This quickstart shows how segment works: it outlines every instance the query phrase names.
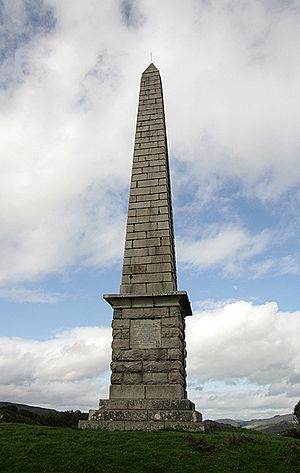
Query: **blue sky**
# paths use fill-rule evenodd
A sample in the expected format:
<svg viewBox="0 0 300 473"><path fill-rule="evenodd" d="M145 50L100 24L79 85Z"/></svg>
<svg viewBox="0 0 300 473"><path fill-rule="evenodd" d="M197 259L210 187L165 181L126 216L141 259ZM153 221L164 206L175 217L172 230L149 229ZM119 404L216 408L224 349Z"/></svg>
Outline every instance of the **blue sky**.
<svg viewBox="0 0 300 473"><path fill-rule="evenodd" d="M94 408L100 396L106 397L109 377L111 308L102 300L102 293L117 293L119 288L138 91L140 75L150 62L150 50L163 79L171 169L179 287L189 292L195 315L187 321L189 394L205 417L261 417L291 411L300 394L300 366L298 332L300 321L299 286L300 281L299 230L300 177L299 150L300 7L297 1L254 0L249 1L110 1L96 2L43 0L0 1L0 102L1 155L0 218L0 341L0 399L61 408Z"/></svg>

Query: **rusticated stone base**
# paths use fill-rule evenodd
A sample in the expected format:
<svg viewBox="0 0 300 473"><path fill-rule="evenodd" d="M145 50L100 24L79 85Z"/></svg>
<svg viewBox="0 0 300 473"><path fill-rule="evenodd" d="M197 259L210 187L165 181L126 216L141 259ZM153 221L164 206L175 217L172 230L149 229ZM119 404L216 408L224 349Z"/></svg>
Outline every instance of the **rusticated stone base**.
<svg viewBox="0 0 300 473"><path fill-rule="evenodd" d="M79 423L79 428L85 430L119 431L148 431L171 430L193 432L199 432L204 431L204 422L176 422L166 421L164 422L156 421L95 421L81 420Z"/></svg>
<svg viewBox="0 0 300 473"><path fill-rule="evenodd" d="M88 421L79 421L79 428L84 429L121 431L128 430L140 430L144 431L167 430L180 430L194 432L205 430L202 421L202 415L196 411L193 403L186 399L177 399L173 400L167 399L109 399L107 400L100 400L99 409L90 411Z"/></svg>

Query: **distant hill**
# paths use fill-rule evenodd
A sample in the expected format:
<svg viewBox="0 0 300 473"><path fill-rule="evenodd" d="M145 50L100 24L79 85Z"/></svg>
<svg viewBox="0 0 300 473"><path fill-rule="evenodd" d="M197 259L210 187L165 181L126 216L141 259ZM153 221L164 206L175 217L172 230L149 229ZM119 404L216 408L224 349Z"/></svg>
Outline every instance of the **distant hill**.
<svg viewBox="0 0 300 473"><path fill-rule="evenodd" d="M241 427L244 429L250 429L273 434L279 434L284 432L294 426L294 420L292 414L287 414L285 415L277 415L273 417L269 418L261 419L254 419L247 421L238 420L230 419L218 419L214 421L218 423L230 425L234 427Z"/></svg>
<svg viewBox="0 0 300 473"><path fill-rule="evenodd" d="M69 427L77 427L79 419L87 419L88 415L87 413L83 413L79 410L73 411L73 410L61 412L53 409L49 409L21 404L8 402L0 402L0 422L13 423L50 426L56 427L60 426Z"/></svg>
<svg viewBox="0 0 300 473"><path fill-rule="evenodd" d="M235 420L229 418L226 418L222 419L218 419L213 422L215 422L220 424L231 425L233 427L242 427L244 425L245 421Z"/></svg>
<svg viewBox="0 0 300 473"><path fill-rule="evenodd" d="M62 412L52 409L4 401L0 402L0 420L11 422L17 422L44 425L61 425L62 423L75 426L79 418L83 419L87 417L86 413L75 412L71 411ZM248 421L238 420L228 418L213 420L205 420L206 424L216 428L217 424L221 427L231 426L234 428L241 428L249 430L253 430L273 434L280 434L294 427L293 414L287 414L285 415L277 415L271 418L259 419L253 419Z"/></svg>
<svg viewBox="0 0 300 473"><path fill-rule="evenodd" d="M0 407L13 406L17 407L18 410L24 410L41 415L55 413L60 412L54 409L44 408L37 406L31 406L29 405L3 401L2 403L0 400Z"/></svg>

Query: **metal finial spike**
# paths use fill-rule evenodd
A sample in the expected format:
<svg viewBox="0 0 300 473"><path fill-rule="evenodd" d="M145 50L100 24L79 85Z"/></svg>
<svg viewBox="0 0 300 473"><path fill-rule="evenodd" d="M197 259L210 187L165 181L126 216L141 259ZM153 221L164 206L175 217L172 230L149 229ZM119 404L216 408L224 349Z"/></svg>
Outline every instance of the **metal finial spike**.
<svg viewBox="0 0 300 473"><path fill-rule="evenodd" d="M151 64L153 61L152 52L151 50L150 54Z"/></svg>

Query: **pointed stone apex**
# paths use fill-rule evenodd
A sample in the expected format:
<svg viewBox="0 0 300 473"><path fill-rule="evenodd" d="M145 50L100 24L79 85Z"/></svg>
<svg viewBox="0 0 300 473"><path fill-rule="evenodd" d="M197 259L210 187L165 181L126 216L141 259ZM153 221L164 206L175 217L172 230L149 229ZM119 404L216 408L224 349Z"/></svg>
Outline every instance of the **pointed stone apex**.
<svg viewBox="0 0 300 473"><path fill-rule="evenodd" d="M159 72L158 70L152 62L145 70L143 73L144 75L144 73L153 72Z"/></svg>

